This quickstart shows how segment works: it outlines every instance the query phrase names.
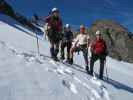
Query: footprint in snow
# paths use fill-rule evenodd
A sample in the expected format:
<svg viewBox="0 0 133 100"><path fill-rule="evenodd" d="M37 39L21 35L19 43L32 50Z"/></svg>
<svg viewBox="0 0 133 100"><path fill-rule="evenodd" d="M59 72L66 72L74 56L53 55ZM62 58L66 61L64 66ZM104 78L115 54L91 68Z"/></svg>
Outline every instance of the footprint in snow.
<svg viewBox="0 0 133 100"><path fill-rule="evenodd" d="M58 64L53 60L49 60L50 63L56 66L58 66Z"/></svg>
<svg viewBox="0 0 133 100"><path fill-rule="evenodd" d="M104 96L107 98L109 96L106 88L97 78L93 77L93 78L89 80L98 87L97 91L101 97L105 97Z"/></svg>
<svg viewBox="0 0 133 100"><path fill-rule="evenodd" d="M63 79L62 84L69 89L72 93L77 94L78 92L76 86L72 83L66 80L64 80Z"/></svg>
<svg viewBox="0 0 133 100"><path fill-rule="evenodd" d="M43 64L43 60L39 57L35 55L23 52L22 53L18 53L17 56L22 58L26 60L27 64L32 64L30 63L36 62L40 64Z"/></svg>
<svg viewBox="0 0 133 100"><path fill-rule="evenodd" d="M60 74L64 74L62 75L67 74L72 76L73 75L74 75L73 71L69 70L71 69L66 68L61 64L58 62L53 61L55 60L49 60L49 62L55 66L57 66L57 72Z"/></svg>
<svg viewBox="0 0 133 100"><path fill-rule="evenodd" d="M71 70L67 68L64 70L65 73L70 75L73 76L74 74L75 73Z"/></svg>
<svg viewBox="0 0 133 100"><path fill-rule="evenodd" d="M74 76L74 80L78 83L79 83L88 90L91 94L90 95L97 99L100 99L102 97L100 93L95 89L86 83L81 81L79 78L75 77ZM92 99L92 98L91 97L91 99ZM95 99L94 98L94 100L95 100Z"/></svg>

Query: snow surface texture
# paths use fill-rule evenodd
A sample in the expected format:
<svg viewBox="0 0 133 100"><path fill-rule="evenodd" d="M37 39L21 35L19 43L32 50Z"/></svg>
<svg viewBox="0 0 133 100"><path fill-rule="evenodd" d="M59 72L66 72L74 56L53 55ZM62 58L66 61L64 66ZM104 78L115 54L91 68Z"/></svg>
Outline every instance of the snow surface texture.
<svg viewBox="0 0 133 100"><path fill-rule="evenodd" d="M115 60L108 57L107 60L106 66L108 69L108 73L109 79L104 81L99 80L95 77L92 77L86 74L83 61L81 55L76 55L75 53L76 64L71 66L51 60L49 56L49 49L48 45L49 45L47 41L40 38L39 43L39 49L41 54L39 57L37 54L36 38L29 30L24 28L15 21L8 17L0 14L0 100L126 100L124 99L132 100L133 96L133 78L132 80L133 74L133 64L123 63L125 62L119 62ZM95 65L95 72L98 73L98 61ZM106 78L106 73L105 76Z"/></svg>

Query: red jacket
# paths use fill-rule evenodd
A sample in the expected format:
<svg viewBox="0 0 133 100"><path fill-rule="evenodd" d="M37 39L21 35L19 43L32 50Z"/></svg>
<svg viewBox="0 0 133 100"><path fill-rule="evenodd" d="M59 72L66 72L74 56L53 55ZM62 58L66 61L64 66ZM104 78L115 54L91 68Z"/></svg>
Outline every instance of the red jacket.
<svg viewBox="0 0 133 100"><path fill-rule="evenodd" d="M98 40L96 40L92 43L91 48L91 52L98 55L101 54L105 54L106 52L107 47L105 41L102 39Z"/></svg>
<svg viewBox="0 0 133 100"><path fill-rule="evenodd" d="M62 29L62 22L60 18L55 19L51 16L48 16L45 20L46 24L47 22L49 27L50 26L52 30L56 32L60 32Z"/></svg>

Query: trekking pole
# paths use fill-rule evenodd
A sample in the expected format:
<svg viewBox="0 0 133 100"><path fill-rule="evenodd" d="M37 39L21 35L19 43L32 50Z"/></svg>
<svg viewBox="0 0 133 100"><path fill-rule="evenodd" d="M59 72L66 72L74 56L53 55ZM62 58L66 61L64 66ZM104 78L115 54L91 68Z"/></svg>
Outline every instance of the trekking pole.
<svg viewBox="0 0 133 100"><path fill-rule="evenodd" d="M40 57L40 53L39 46L39 40L36 32L35 31L36 37L37 47L37 51L38 57Z"/></svg>
<svg viewBox="0 0 133 100"><path fill-rule="evenodd" d="M106 59L104 63L106 71L106 75L107 81L109 79L108 70L106 61Z"/></svg>

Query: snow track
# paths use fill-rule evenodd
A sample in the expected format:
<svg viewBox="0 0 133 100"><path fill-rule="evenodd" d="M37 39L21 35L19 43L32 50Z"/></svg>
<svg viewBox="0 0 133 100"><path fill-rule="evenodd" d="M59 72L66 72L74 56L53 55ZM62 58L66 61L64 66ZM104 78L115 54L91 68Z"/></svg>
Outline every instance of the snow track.
<svg viewBox="0 0 133 100"><path fill-rule="evenodd" d="M94 84L96 84L98 89L97 89L94 87L92 87L83 82L78 78L77 78L76 74L73 70L73 69L69 67L68 69L67 66L65 64L53 61L52 59L51 61L51 58L44 55L42 55L39 57L38 57L32 52L33 53L20 52L16 49L13 49L15 48L11 46L3 41L0 41L0 47L2 48L4 47L7 51L7 52L12 54L12 56L17 57L15 58L20 59L20 62L24 62L26 66L30 66L34 64L37 64L38 66L45 65L45 63L49 63L47 64L52 66L48 67L45 66L45 71L47 71L53 73L54 73L60 76L62 81L62 85L72 92L72 93L76 95L76 94L80 94L79 88L77 83L79 83L83 89L84 88L88 91L88 95L89 93L93 98L95 100L102 100L104 98L105 100L109 100L111 99L106 99L104 96L105 93L102 90L103 90L100 85L99 87L94 81ZM41 89L42 86L43 88L43 84L41 87L38 78L37 80L33 79L30 79L34 85L38 85L36 86ZM32 70L35 71L32 75L33 76L36 77L37 70ZM28 70L28 73L32 73L33 73L34 72L29 72ZM27 75L30 76L32 76L30 75L32 74ZM101 90L102 92L101 94ZM73 66L74 68L74 65Z"/></svg>
<svg viewBox="0 0 133 100"><path fill-rule="evenodd" d="M49 56L49 45L47 41L42 41L40 36L39 39L40 55L38 58L37 51L36 38L29 34L33 34L33 33L21 26L14 20L6 16L0 14L0 71L0 100L124 100L129 99L127 100L132 100L133 96L133 90L132 85L133 87L132 72L132 64L128 64L123 62L119 62L113 59L108 58L107 62L109 77L109 81L102 81L90 76L86 73L85 69L82 65L82 59L77 59L77 62L72 66L58 62L53 61ZM95 70L97 74L98 63L95 64L96 67ZM75 55L75 58L83 58L79 55Z"/></svg>

